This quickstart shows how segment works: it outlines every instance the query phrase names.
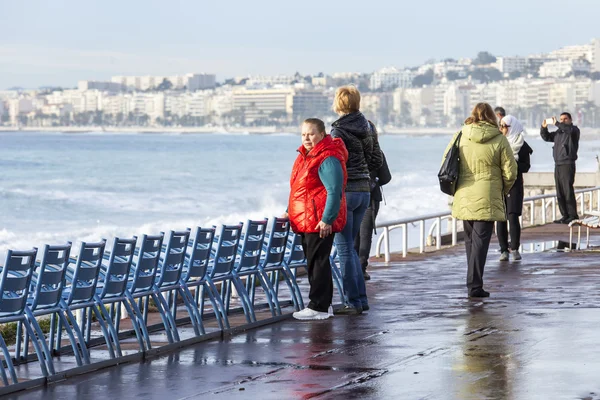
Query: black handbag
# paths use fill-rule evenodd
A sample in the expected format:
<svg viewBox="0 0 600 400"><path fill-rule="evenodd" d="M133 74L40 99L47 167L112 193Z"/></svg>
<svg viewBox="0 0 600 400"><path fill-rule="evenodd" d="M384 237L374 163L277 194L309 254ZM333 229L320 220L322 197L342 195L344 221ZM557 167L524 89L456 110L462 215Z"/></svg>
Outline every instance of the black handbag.
<svg viewBox="0 0 600 400"><path fill-rule="evenodd" d="M381 186L385 185L391 181L392 177L391 173L388 166L388 165L384 154L382 150L381 153L383 161L382 165L377 172L377 183Z"/></svg>
<svg viewBox="0 0 600 400"><path fill-rule="evenodd" d="M443 193L454 196L456 190L456 186L459 176L459 165L460 161L459 156L459 147L460 139L462 135L462 130L458 135L449 151L447 153L441 168L438 174L438 177L440 185L440 189Z"/></svg>

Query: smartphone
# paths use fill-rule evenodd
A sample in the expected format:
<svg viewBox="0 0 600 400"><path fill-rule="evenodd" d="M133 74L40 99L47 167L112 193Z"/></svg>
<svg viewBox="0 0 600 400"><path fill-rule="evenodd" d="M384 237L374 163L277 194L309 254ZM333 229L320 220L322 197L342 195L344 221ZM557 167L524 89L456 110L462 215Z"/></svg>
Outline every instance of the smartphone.
<svg viewBox="0 0 600 400"><path fill-rule="evenodd" d="M545 120L545 121L547 125L551 125L554 124L554 118L548 118L546 119Z"/></svg>

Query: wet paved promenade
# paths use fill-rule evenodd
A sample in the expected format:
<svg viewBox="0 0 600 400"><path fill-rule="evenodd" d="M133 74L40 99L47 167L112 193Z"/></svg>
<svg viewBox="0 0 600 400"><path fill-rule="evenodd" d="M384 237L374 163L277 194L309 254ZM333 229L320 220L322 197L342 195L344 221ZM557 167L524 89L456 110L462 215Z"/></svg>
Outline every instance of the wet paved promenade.
<svg viewBox="0 0 600 400"><path fill-rule="evenodd" d="M466 266L463 246L433 254L411 256L407 259L396 258L389 265L375 264L368 287L372 310L358 317L340 317L318 322L301 322L290 319L240 334L225 341L204 342L155 360L114 367L38 389L9 396L15 399L165 399L228 398L286 399L297 398L394 399L600 399L600 254L596 252L548 252L524 253L522 262L499 263L496 244L492 244L484 278L492 297L480 301L467 299L465 286ZM563 226L549 226L524 231L525 251L528 244L568 238L568 229Z"/></svg>

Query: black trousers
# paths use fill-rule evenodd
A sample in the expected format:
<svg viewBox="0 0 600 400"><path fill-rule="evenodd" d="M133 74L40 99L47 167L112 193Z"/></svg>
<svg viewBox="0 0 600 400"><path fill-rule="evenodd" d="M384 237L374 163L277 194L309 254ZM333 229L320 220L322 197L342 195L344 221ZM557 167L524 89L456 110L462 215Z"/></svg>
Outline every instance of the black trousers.
<svg viewBox="0 0 600 400"><path fill-rule="evenodd" d="M380 202L372 199L369 207L368 207L362 220L359 233L356 237L354 243L354 247L358 255L363 272L364 273L366 271L368 264L372 242L372 237L374 230L375 222L380 206Z"/></svg>
<svg viewBox="0 0 600 400"><path fill-rule="evenodd" d="M467 281L467 287L471 290L483 287L483 277L484 269L490 242L494 226L494 221L463 221L465 236L465 245L468 264Z"/></svg>
<svg viewBox="0 0 600 400"><path fill-rule="evenodd" d="M520 246L521 228L519 219L519 215L511 212L508 216L508 222L497 222L497 235L500 246L501 253L509 250L509 230L510 232L510 250L518 250ZM510 229L507 227L510 223Z"/></svg>
<svg viewBox="0 0 600 400"><path fill-rule="evenodd" d="M559 209L563 217L574 218L578 218L576 198L574 191L574 182L576 170L575 164L555 165L555 182Z"/></svg>
<svg viewBox="0 0 600 400"><path fill-rule="evenodd" d="M333 288L331 265L329 258L333 244L334 234L329 235L325 238L320 238L319 233L305 233L300 235L302 236L302 246L307 259L308 273L308 277L310 286L309 297L310 301L307 307L313 310L321 312L328 312L328 308L332 304Z"/></svg>

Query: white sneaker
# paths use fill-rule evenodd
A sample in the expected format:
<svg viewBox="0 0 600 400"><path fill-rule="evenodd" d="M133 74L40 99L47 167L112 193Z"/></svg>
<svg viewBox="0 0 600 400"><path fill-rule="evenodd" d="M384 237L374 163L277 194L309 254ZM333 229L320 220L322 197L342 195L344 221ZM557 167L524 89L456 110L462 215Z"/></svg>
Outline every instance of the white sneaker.
<svg viewBox="0 0 600 400"><path fill-rule="evenodd" d="M522 258L518 250L513 250L512 253L513 259L514 261L518 261L522 259Z"/></svg>
<svg viewBox="0 0 600 400"><path fill-rule="evenodd" d="M500 256L499 261L508 261L509 259L509 255L508 251L503 251L505 252L502 252Z"/></svg>
<svg viewBox="0 0 600 400"><path fill-rule="evenodd" d="M329 313L323 312L319 312L306 307L305 309L300 311L296 312L293 313L293 318L300 320L324 320L329 318L330 317Z"/></svg>
<svg viewBox="0 0 600 400"><path fill-rule="evenodd" d="M328 309L328 313L329 317L333 317L334 315L333 308L331 304Z"/></svg>

